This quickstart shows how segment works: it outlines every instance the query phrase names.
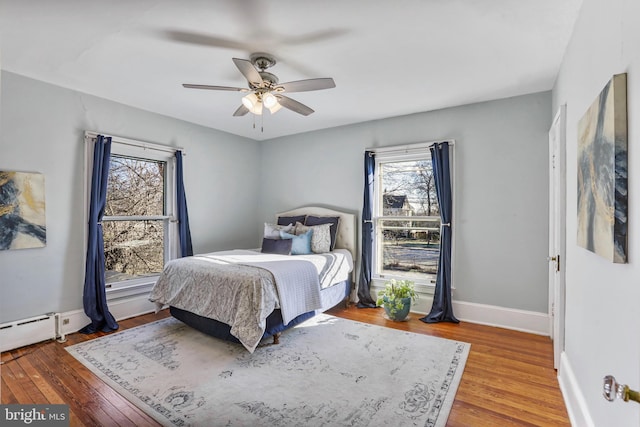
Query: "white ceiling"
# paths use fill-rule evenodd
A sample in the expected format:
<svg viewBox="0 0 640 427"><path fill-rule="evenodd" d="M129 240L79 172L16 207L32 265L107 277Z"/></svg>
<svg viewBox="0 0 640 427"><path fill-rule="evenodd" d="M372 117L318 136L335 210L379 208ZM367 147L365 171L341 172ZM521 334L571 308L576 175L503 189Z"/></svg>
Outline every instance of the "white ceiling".
<svg viewBox="0 0 640 427"><path fill-rule="evenodd" d="M50 83L249 138L260 140L325 128L548 90L552 88L582 0L347 0L333 1L287 0L273 1L255 0L0 0L1 69ZM318 77L333 77L337 88L288 95L316 110L307 118L288 110L262 116L264 132L260 131L261 117L253 129L254 116L231 117L241 102L242 93L184 89L182 83L246 87L246 82L232 61L233 57L248 59L250 52L271 52L279 62L270 70L283 82ZM179 42L175 34L200 34L200 44Z"/></svg>

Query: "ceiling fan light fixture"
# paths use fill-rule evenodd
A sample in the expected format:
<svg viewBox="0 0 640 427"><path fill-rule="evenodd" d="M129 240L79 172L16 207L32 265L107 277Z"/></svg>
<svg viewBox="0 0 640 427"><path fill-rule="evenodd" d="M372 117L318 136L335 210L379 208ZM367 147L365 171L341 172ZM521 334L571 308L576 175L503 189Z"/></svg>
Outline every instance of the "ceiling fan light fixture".
<svg viewBox="0 0 640 427"><path fill-rule="evenodd" d="M250 93L242 98L242 102L245 107L251 111L258 105L260 104L259 100L256 94L254 93Z"/></svg>
<svg viewBox="0 0 640 427"><path fill-rule="evenodd" d="M282 105L276 101L275 105L269 108L269 110L272 115L279 111L282 107Z"/></svg>
<svg viewBox="0 0 640 427"><path fill-rule="evenodd" d="M267 92L262 95L262 101L265 107L269 109L273 108L274 107L278 104L277 98L272 94L268 92Z"/></svg>
<svg viewBox="0 0 640 427"><path fill-rule="evenodd" d="M256 115L262 115L263 106L262 102L258 102L256 105L251 108L250 107L250 112Z"/></svg>

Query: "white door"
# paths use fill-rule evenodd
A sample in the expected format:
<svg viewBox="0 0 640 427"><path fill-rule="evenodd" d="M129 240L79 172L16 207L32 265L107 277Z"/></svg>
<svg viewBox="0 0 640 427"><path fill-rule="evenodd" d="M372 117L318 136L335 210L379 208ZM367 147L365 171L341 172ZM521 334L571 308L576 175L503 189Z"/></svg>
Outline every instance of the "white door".
<svg viewBox="0 0 640 427"><path fill-rule="evenodd" d="M556 114L549 133L549 267L549 303L550 335L553 340L554 354L554 368L558 369L560 362L560 356L564 348L565 285L565 255L565 214L566 210L565 193L566 189L565 176L565 161L564 157L565 149L566 126L565 122L566 112L566 106L562 105Z"/></svg>

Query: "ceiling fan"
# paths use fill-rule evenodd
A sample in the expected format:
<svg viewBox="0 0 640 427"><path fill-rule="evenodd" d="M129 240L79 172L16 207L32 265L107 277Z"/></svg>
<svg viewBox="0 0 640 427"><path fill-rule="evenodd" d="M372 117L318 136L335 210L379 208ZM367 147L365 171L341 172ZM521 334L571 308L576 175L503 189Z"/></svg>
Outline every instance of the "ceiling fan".
<svg viewBox="0 0 640 427"><path fill-rule="evenodd" d="M235 65L247 80L249 88L193 84L183 84L184 88L228 91L251 92L242 98L242 105L234 112L232 116L243 116L250 112L256 115L262 115L263 109L267 109L274 115L282 106L306 117L315 111L311 108L295 100L284 95L284 93L301 92L327 89L336 87L333 78L316 78L280 83L275 75L265 70L276 64L276 60L272 55L265 53L252 53L249 60L233 58Z"/></svg>

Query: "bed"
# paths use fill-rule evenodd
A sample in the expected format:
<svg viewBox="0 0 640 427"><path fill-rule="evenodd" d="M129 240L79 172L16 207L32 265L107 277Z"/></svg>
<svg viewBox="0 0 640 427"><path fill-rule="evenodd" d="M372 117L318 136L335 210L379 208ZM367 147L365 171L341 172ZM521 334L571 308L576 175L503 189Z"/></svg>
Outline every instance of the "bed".
<svg viewBox="0 0 640 427"><path fill-rule="evenodd" d="M274 224L266 223L261 249L222 251L182 258L168 262L150 294L150 299L159 308L169 306L171 315L192 327L215 337L240 343L251 353L263 339L270 337L277 343L281 332L343 302L347 303L352 292L356 239L356 217L352 214L331 209L311 206L278 213ZM312 251L299 254L301 242L311 245ZM294 256L279 248L287 246Z"/></svg>

